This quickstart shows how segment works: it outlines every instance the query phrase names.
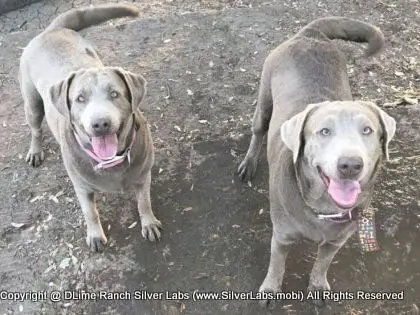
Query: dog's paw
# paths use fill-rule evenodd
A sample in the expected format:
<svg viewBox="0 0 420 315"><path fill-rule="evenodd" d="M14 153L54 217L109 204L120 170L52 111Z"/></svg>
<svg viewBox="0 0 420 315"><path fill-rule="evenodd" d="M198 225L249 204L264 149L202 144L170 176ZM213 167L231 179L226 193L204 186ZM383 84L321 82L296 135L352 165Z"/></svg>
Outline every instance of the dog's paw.
<svg viewBox="0 0 420 315"><path fill-rule="evenodd" d="M324 291L330 291L330 287L329 283L326 280L321 283L314 285L316 284L310 284L308 287L308 292L314 292L312 293L319 292L320 299L312 299L311 301L316 307L321 308L325 306L326 302L322 297ZM315 293L314 296L316 296Z"/></svg>
<svg viewBox="0 0 420 315"><path fill-rule="evenodd" d="M247 182L252 180L255 174L257 166L257 162L254 158L246 156L242 162L240 164L237 170L238 175L240 179L244 182Z"/></svg>
<svg viewBox="0 0 420 315"><path fill-rule="evenodd" d="M34 167L37 167L41 165L43 160L44 160L44 153L43 151L39 151L35 152L31 149L30 149L27 154L26 159L25 159L27 163Z"/></svg>
<svg viewBox="0 0 420 315"><path fill-rule="evenodd" d="M279 290L265 283L263 283L259 289L259 291L262 296L262 297L259 301L260 308L261 307L269 310L273 310L275 306L275 301L274 296Z"/></svg>
<svg viewBox="0 0 420 315"><path fill-rule="evenodd" d="M89 236L89 234L86 238L86 242L90 249L94 252L101 252L104 250L105 246L107 243L107 239L105 235L95 236Z"/></svg>
<svg viewBox="0 0 420 315"><path fill-rule="evenodd" d="M152 218L143 217L141 220L142 231L141 232L143 237L148 240L152 242L159 240L161 236L162 224L160 221L153 216Z"/></svg>

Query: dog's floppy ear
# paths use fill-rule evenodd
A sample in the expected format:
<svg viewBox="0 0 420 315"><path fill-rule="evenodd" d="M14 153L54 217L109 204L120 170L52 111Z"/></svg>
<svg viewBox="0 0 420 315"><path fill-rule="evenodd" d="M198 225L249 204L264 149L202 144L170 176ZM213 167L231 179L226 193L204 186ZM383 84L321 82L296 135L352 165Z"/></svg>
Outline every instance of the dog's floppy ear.
<svg viewBox="0 0 420 315"><path fill-rule="evenodd" d="M388 147L390 142L394 136L396 131L396 122L394 118L389 115L375 104L371 102L361 102L371 108L377 115L379 119L381 126L383 134L381 140L383 153L386 159L389 160L389 151Z"/></svg>
<svg viewBox="0 0 420 315"><path fill-rule="evenodd" d="M62 115L67 119L70 120L70 104L68 94L71 83L75 76L77 72L72 72L67 78L52 86L49 91L51 101L53 105L59 112Z"/></svg>
<svg viewBox="0 0 420 315"><path fill-rule="evenodd" d="M139 108L146 93L146 89L147 83L143 76L139 74L135 74L131 72L125 70L121 68L115 67L114 70L124 81L127 87L129 94L131 106L133 111L137 110Z"/></svg>
<svg viewBox="0 0 420 315"><path fill-rule="evenodd" d="M303 143L303 132L306 121L309 115L315 108L319 107L322 103L318 104L312 104L308 106L305 110L297 114L282 124L281 129L281 139L285 144L293 153L293 163L296 163Z"/></svg>

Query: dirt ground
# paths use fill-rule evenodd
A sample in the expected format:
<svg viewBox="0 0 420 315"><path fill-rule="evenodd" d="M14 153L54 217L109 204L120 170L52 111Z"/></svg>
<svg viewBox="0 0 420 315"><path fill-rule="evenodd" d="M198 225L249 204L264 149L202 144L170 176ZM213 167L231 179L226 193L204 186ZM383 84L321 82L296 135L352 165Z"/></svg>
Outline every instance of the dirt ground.
<svg viewBox="0 0 420 315"><path fill-rule="evenodd" d="M85 225L71 184L62 165L59 149L45 124L46 159L40 168L32 169L23 161L29 144L29 129L25 122L17 77L18 64L22 48L59 13L75 6L103 1L40 1L0 17L0 203L0 291L19 292L99 292L180 292L232 290L238 292L257 290L268 268L271 231L268 202L266 158L262 156L258 175L251 187L238 181L233 173L248 147L250 123L256 100L259 77L263 62L269 51L313 19L330 15L344 15L373 23L382 29L386 37L386 47L379 56L368 59L359 58L363 50L362 45L337 41L348 57L348 71L355 99L373 100L397 119L397 135L391 146L390 158L380 175L373 203L378 210L376 222L380 252L362 254L354 236L337 255L329 271L329 281L334 291L404 292L404 300L350 300L330 301L323 310L315 310L310 303L290 300L278 304L273 313L298 314L419 314L420 268L420 195L419 190L420 144L420 65L420 6L417 0L319 1L222 1L133 1L142 11L137 20L119 20L83 31L84 35L96 45L106 65L117 65L144 75L148 81L147 109L145 113L152 127L156 153L152 184L152 207L164 226L163 239L157 244L150 244L141 238L134 195L100 195L98 206L110 244L102 254L90 253L85 243ZM154 300L116 299L94 301L63 297L60 301L16 301L0 300L0 314L266 314L255 301L243 300L192 301L179 296ZM289 256L284 286L285 291L305 290L316 247L312 244L299 244Z"/></svg>

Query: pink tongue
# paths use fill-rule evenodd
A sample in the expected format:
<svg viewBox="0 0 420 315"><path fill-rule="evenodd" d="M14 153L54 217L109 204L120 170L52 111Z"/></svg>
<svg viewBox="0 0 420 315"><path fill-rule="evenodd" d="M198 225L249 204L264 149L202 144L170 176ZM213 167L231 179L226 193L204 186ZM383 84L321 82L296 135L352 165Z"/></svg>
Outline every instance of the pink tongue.
<svg viewBox="0 0 420 315"><path fill-rule="evenodd" d="M328 191L329 194L332 198L339 206L347 208L353 207L357 202L357 198L361 191L360 185L358 181L347 180L335 181L331 179L330 180Z"/></svg>
<svg viewBox="0 0 420 315"><path fill-rule="evenodd" d="M118 143L117 135L115 134L110 134L112 135L108 135L99 137L92 137L92 142L91 142L94 153L100 158L103 159L108 159L112 158L116 155L117 151Z"/></svg>

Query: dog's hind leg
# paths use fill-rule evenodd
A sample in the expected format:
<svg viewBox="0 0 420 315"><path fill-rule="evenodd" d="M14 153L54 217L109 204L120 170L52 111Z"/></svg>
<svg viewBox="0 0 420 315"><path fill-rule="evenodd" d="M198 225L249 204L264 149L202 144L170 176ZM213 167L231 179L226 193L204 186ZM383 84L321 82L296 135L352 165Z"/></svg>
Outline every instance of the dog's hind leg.
<svg viewBox="0 0 420 315"><path fill-rule="evenodd" d="M19 79L20 83L21 91L24 103L24 108L27 122L30 127L31 131L31 141L30 148L28 152L26 157L26 161L32 166L37 167L41 164L44 158L44 154L42 148L42 132L41 125L45 114L43 101L40 95L31 81L30 78L26 77L21 74Z"/></svg>
<svg viewBox="0 0 420 315"><path fill-rule="evenodd" d="M271 78L266 67L265 66L262 73L257 104L252 123L252 137L246 156L239 166L237 171L240 178L244 181L248 181L252 179L255 173L257 167L258 159L262 146L264 137L268 130L271 117L273 104L271 90Z"/></svg>

